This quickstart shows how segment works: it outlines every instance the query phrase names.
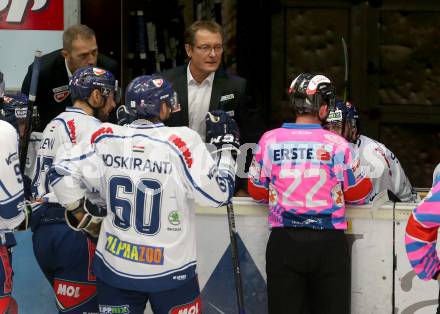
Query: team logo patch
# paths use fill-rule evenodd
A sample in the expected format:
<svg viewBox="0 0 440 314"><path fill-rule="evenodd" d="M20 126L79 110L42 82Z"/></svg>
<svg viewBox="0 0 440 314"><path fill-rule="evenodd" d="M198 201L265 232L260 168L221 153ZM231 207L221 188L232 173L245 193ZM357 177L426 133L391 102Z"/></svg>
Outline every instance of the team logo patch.
<svg viewBox="0 0 440 314"><path fill-rule="evenodd" d="M94 74L100 76L106 73L107 71L103 69L97 68L93 68L93 70Z"/></svg>
<svg viewBox="0 0 440 314"><path fill-rule="evenodd" d="M54 94L54 100L58 103L60 103L66 99L70 94L69 88L68 85L62 85L64 86L57 87L52 90Z"/></svg>
<svg viewBox="0 0 440 314"><path fill-rule="evenodd" d="M151 81L153 82L153 83L156 87L160 88L163 84L163 79L155 79Z"/></svg>
<svg viewBox="0 0 440 314"><path fill-rule="evenodd" d="M344 203L344 199L342 190L340 184L336 184L332 189L331 192L332 198L336 206L341 207Z"/></svg>
<svg viewBox="0 0 440 314"><path fill-rule="evenodd" d="M168 216L168 220L170 223L171 224L175 226L178 225L180 225L181 221L181 214L177 211L171 211Z"/></svg>
<svg viewBox="0 0 440 314"><path fill-rule="evenodd" d="M234 94L227 94L229 95L225 95L221 96L220 101L221 102L233 99L235 98Z"/></svg>
<svg viewBox="0 0 440 314"><path fill-rule="evenodd" d="M331 157L330 153L324 148L322 147L316 150L316 157L318 160L325 161L329 161Z"/></svg>
<svg viewBox="0 0 440 314"><path fill-rule="evenodd" d="M70 94L70 93L67 89L66 91L58 92L59 93L54 93L54 100L59 103L60 103L66 99Z"/></svg>
<svg viewBox="0 0 440 314"><path fill-rule="evenodd" d="M61 310L69 310L74 308L80 305L85 303L91 299L96 295L96 285L94 284L75 282L56 279L54 281L54 291L56 295L57 304Z"/></svg>
<svg viewBox="0 0 440 314"><path fill-rule="evenodd" d="M278 201L278 194L276 190L273 186L274 185L270 184L269 189L269 205L272 206L276 205Z"/></svg>
<svg viewBox="0 0 440 314"><path fill-rule="evenodd" d="M177 306L171 309L170 314L200 314L201 312L201 301L200 297L198 297L192 302L184 305L178 306Z"/></svg>
<svg viewBox="0 0 440 314"><path fill-rule="evenodd" d="M112 306L110 305L99 305L99 312L102 314L128 314L130 313L130 309L129 305Z"/></svg>

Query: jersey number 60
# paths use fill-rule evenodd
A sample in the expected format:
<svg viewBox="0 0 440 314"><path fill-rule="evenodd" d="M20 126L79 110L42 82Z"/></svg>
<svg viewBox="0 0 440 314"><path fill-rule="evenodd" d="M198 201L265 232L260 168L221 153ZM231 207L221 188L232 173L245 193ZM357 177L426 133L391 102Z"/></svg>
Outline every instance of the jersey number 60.
<svg viewBox="0 0 440 314"><path fill-rule="evenodd" d="M136 232L145 235L154 235L160 230L160 219L162 186L158 181L150 179L141 179L135 184L130 177L120 176L110 177L109 184L108 196L110 200L110 208L114 215L113 224L117 227L123 230L128 230L132 225Z"/></svg>

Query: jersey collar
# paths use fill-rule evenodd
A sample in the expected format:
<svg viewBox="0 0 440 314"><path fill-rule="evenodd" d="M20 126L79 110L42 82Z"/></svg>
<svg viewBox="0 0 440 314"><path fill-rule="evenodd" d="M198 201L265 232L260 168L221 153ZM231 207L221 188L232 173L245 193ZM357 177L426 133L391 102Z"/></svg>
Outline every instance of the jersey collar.
<svg viewBox="0 0 440 314"><path fill-rule="evenodd" d="M85 115L87 115L87 114L83 109L74 107L67 107L66 110L66 112L73 112Z"/></svg>
<svg viewBox="0 0 440 314"><path fill-rule="evenodd" d="M282 128L295 129L322 129L322 126L319 124L306 124L288 123L283 123Z"/></svg>

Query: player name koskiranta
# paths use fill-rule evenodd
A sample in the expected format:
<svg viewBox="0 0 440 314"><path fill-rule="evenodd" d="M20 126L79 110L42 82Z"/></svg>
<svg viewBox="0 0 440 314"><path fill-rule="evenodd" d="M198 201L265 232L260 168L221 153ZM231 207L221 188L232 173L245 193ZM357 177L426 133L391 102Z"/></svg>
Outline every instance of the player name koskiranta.
<svg viewBox="0 0 440 314"><path fill-rule="evenodd" d="M172 170L172 166L170 162L164 161L156 161L148 159L143 159L135 157L131 157L115 156L109 154L101 155L106 166L114 168L118 168L123 169L144 171L155 172L162 174L171 174Z"/></svg>

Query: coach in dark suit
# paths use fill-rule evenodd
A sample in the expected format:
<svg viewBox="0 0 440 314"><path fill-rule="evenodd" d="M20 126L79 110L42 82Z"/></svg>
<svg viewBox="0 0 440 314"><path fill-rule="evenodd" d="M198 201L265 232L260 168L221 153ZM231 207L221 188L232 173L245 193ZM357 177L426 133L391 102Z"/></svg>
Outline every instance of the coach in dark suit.
<svg viewBox="0 0 440 314"><path fill-rule="evenodd" d="M174 88L178 95L181 107L181 111L172 114L166 123L170 126L188 126L198 132L204 140L206 135L205 118L206 112L221 109L232 115L237 122L240 129L241 143L256 143L264 128L258 121L257 109L247 94L247 83L245 79L227 73L219 68L222 60L223 46L223 40L222 29L220 25L211 21L195 21L187 30L185 36L185 49L190 60L189 64L172 69L161 74L172 83ZM245 187L245 180L240 180L236 185L241 189ZM247 167L250 162L248 157Z"/></svg>
<svg viewBox="0 0 440 314"><path fill-rule="evenodd" d="M63 48L49 53L42 57L35 105L37 106L40 119L40 125L36 131L43 131L46 125L59 114L65 111L66 106L72 106L68 86L70 76L79 68L87 65L91 65L100 67L110 71L117 77L119 77L119 69L116 61L103 55L98 55L98 48L94 31L87 26L79 24L69 27L63 34ZM28 96L29 93L33 64L31 64L22 84L21 91Z"/></svg>

